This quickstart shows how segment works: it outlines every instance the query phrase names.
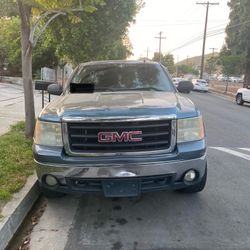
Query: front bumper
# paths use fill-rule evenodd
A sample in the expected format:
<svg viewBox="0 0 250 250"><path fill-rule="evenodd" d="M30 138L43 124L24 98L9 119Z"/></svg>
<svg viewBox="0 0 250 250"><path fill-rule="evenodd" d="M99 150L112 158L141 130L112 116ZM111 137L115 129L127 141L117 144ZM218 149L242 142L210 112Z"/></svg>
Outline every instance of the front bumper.
<svg viewBox="0 0 250 250"><path fill-rule="evenodd" d="M138 184L139 193L142 192L166 189L177 189L192 185L199 181L204 175L206 167L206 151L205 140L195 142L180 144L174 152L169 154L150 155L125 157L124 156L110 157L70 157L64 154L63 148L51 148L34 145L33 149L35 161L37 164L37 174L40 185L49 188L44 181L47 174L52 175L56 177L60 184L52 188L53 190L67 193L76 192L81 193L94 192L96 193L101 192L105 193L104 186L106 186L107 182L114 181L115 185L120 182L124 185L132 181L132 185ZM197 178L192 184L183 182L183 177L186 171L194 169L197 173ZM124 194L120 196L131 196Z"/></svg>

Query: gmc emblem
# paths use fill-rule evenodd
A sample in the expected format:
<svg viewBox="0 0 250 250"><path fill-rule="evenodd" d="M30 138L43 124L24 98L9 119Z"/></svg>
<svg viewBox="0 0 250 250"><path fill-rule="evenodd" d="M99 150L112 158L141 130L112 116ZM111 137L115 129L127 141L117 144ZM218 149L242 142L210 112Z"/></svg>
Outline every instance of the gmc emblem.
<svg viewBox="0 0 250 250"><path fill-rule="evenodd" d="M99 132L98 135L98 142L101 143L107 143L124 142L138 142L142 141L142 139L141 137L137 137L138 135L142 135L142 131L133 131L125 132L125 131L120 134L117 132Z"/></svg>

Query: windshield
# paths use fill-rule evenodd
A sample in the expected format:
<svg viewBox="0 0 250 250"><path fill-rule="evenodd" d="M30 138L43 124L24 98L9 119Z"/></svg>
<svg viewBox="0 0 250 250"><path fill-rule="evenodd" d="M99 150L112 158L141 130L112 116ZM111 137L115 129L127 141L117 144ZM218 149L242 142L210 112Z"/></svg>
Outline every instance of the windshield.
<svg viewBox="0 0 250 250"><path fill-rule="evenodd" d="M71 81L71 85L74 85L75 92L77 92L77 85L86 86L85 91L89 86L94 92L103 91L121 91L132 90L136 91L140 90L151 91L173 91L173 87L165 71L161 67L160 65L154 64L146 64L144 63L140 64L121 64L107 65L109 64L101 65L95 65L79 67Z"/></svg>

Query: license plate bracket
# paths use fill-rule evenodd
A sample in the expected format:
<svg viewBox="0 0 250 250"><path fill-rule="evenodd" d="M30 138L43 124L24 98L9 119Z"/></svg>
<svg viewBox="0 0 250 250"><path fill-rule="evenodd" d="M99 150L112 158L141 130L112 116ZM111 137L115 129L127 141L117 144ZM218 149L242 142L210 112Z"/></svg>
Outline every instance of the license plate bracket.
<svg viewBox="0 0 250 250"><path fill-rule="evenodd" d="M108 180L102 181L102 185L105 197L132 197L137 196L140 194L141 190L141 184L140 180L127 180L129 179L124 180L118 179L120 180Z"/></svg>

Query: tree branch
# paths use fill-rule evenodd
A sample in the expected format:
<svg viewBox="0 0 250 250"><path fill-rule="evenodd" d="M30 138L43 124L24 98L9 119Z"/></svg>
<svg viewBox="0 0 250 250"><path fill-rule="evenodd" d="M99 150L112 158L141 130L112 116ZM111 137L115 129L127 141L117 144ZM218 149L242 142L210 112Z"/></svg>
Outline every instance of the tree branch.
<svg viewBox="0 0 250 250"><path fill-rule="evenodd" d="M79 12L84 10L80 8L81 9L74 9L62 11L51 11L43 13L36 21L31 30L29 40L31 44L32 47L35 47L37 43L38 40L42 34L51 22L57 17L61 15L66 15L71 12ZM45 24L40 31L36 37L35 38L35 33L38 27L40 22L45 18L49 16L50 14L54 14Z"/></svg>
<svg viewBox="0 0 250 250"><path fill-rule="evenodd" d="M42 34L48 26L54 19L60 15L65 15L67 14L63 12L59 12L55 14L46 22L46 23L42 28L36 37L33 37L34 41L33 42L33 47L35 47L38 40Z"/></svg>
<svg viewBox="0 0 250 250"><path fill-rule="evenodd" d="M34 41L34 37L35 31L37 28L41 20L42 20L50 14L50 12L46 12L40 16L36 21L34 25L32 26L29 39L29 40L32 45Z"/></svg>

